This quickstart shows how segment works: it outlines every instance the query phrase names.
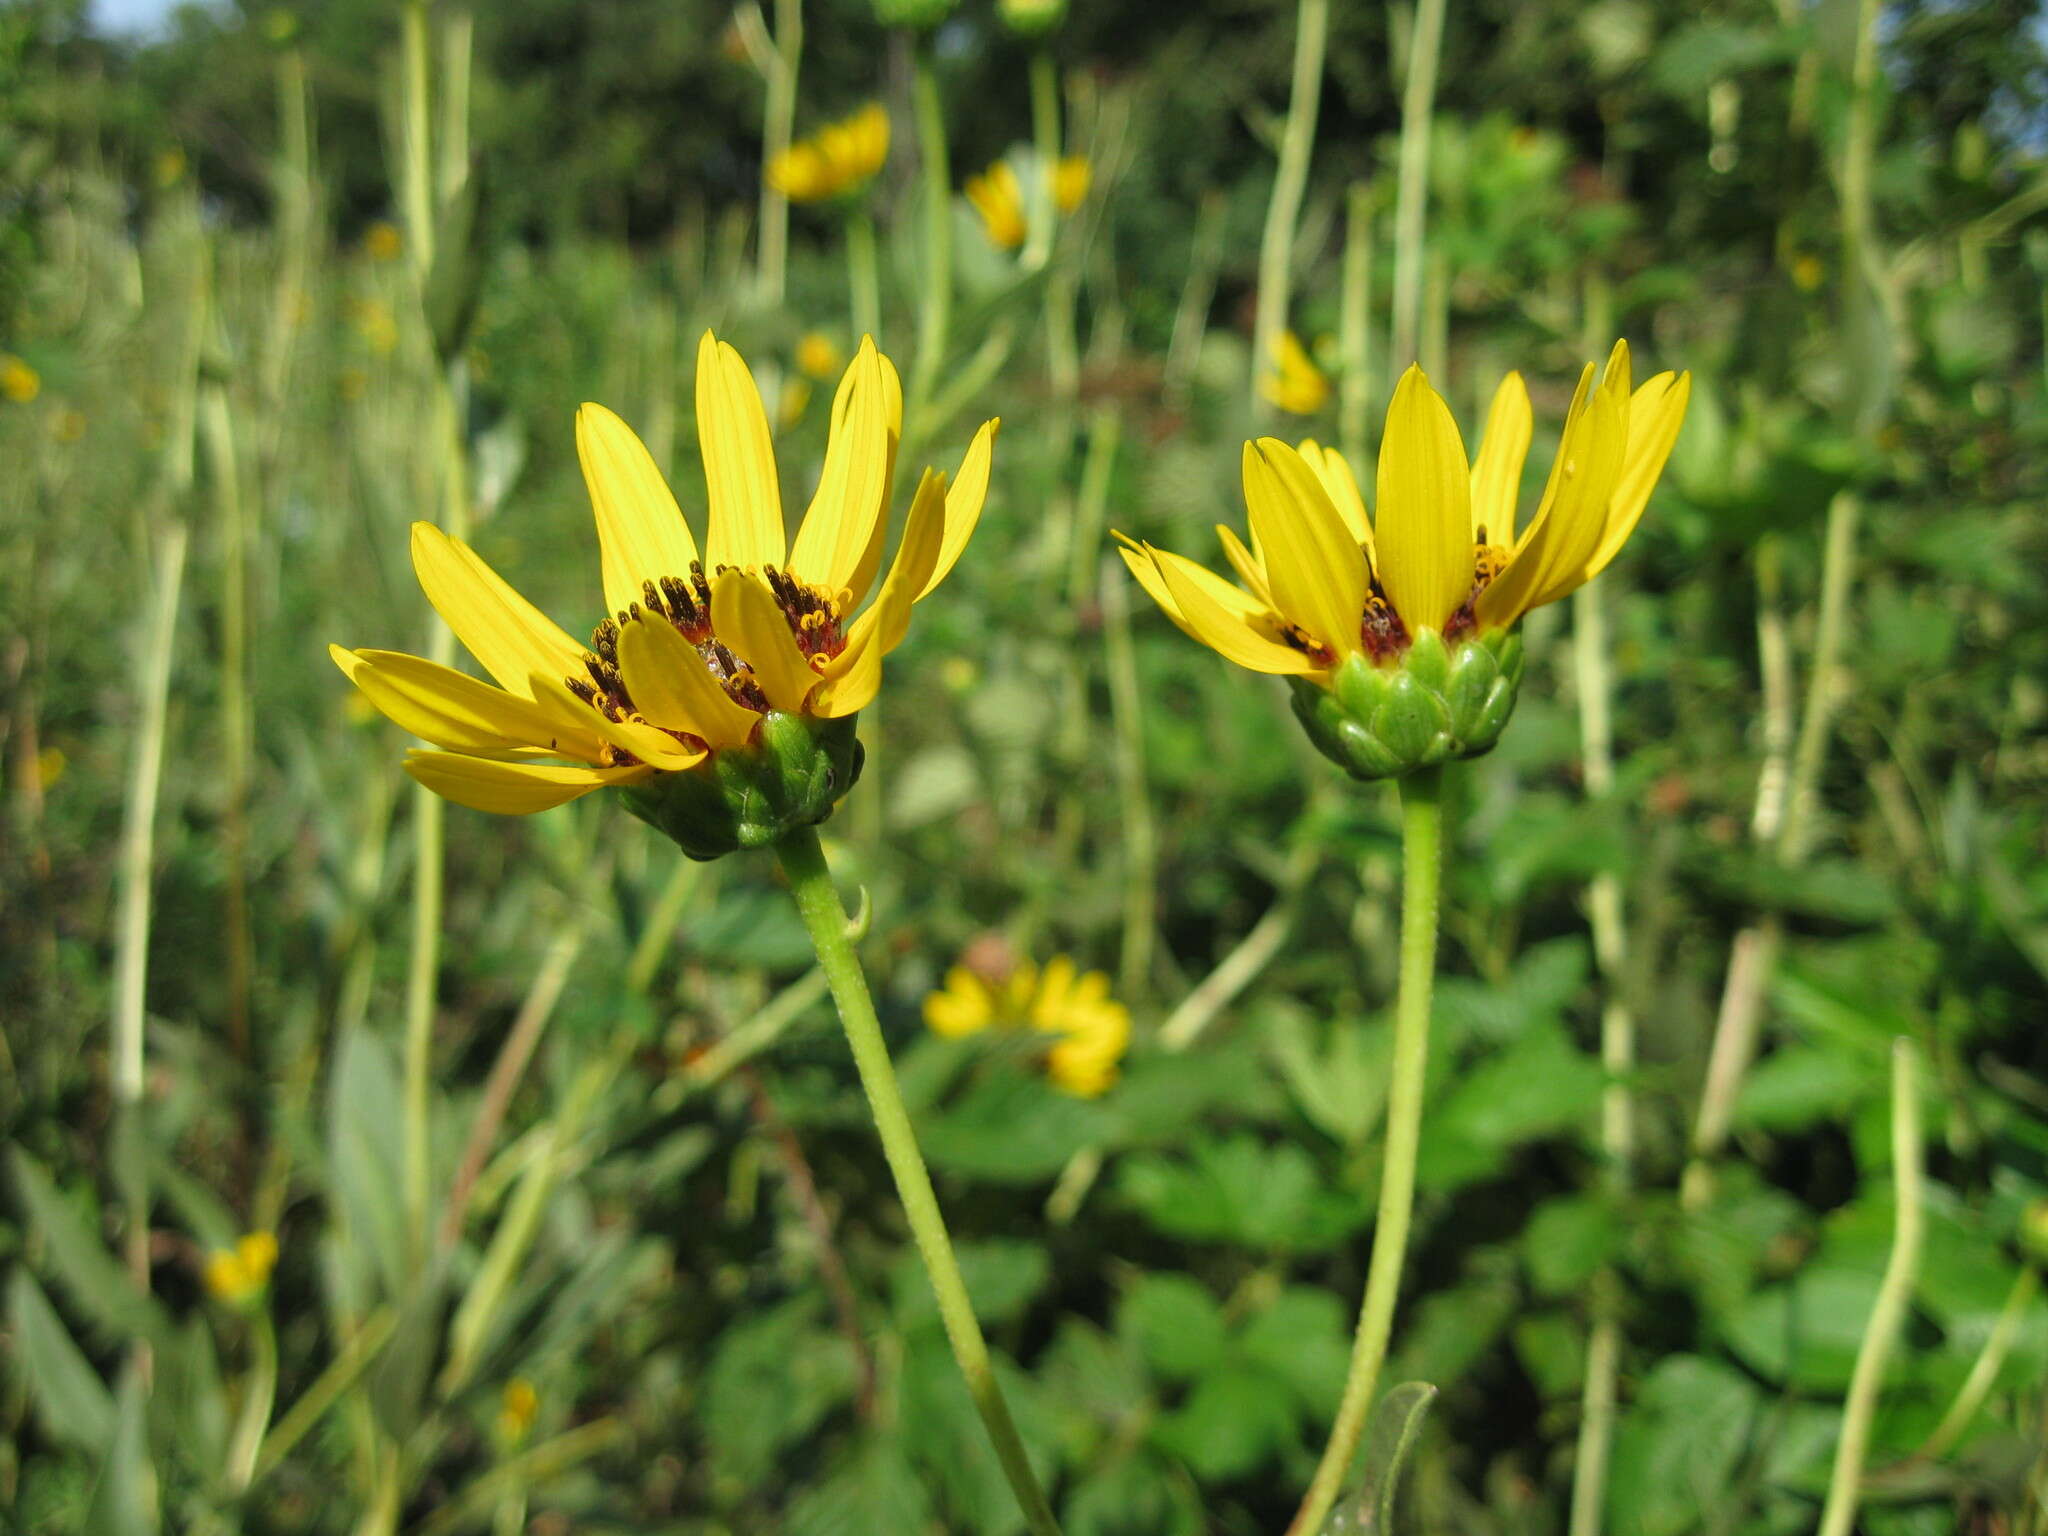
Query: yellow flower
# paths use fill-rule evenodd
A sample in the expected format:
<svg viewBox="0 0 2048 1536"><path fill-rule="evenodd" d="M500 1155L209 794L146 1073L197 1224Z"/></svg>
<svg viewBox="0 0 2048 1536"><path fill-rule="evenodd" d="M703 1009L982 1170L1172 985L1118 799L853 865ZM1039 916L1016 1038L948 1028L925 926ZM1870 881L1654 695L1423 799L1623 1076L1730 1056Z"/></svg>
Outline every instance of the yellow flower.
<svg viewBox="0 0 2048 1536"><path fill-rule="evenodd" d="M1294 415L1314 415L1325 407L1331 394L1330 384L1293 331L1283 331L1274 343L1273 369L1261 377L1259 387L1261 395L1282 410Z"/></svg>
<svg viewBox="0 0 2048 1536"><path fill-rule="evenodd" d="M496 1429L501 1440L509 1445L516 1445L526 1438L537 1416L539 1401L537 1391L531 1381L524 1377L515 1377L506 1383L501 1393L500 1406L496 1421Z"/></svg>
<svg viewBox="0 0 2048 1536"><path fill-rule="evenodd" d="M1092 184L1092 167L1086 156L1070 155L1061 158L1056 164L1053 175L1053 192L1055 205L1061 214L1072 214L1085 200Z"/></svg>
<svg viewBox="0 0 2048 1536"><path fill-rule="evenodd" d="M814 380L823 381L840 372L844 365L843 353L833 340L822 331L812 331L805 334L798 343L795 355L795 362L800 372Z"/></svg>
<svg viewBox="0 0 2048 1536"><path fill-rule="evenodd" d="M1791 265L1790 274L1795 286L1803 292L1812 292L1819 288L1825 277L1825 267L1820 258L1808 251L1795 257Z"/></svg>
<svg viewBox="0 0 2048 1536"><path fill-rule="evenodd" d="M982 175L969 177L964 186L965 195L981 217L988 240L1000 250L1016 249L1026 239L1027 225L1022 189L1015 171L1008 161L996 161Z"/></svg>
<svg viewBox="0 0 2048 1536"><path fill-rule="evenodd" d="M608 617L585 648L502 581L474 551L425 522L413 524L412 561L428 599L499 686L400 652L330 648L331 657L385 715L441 750L411 750L404 766L417 781L461 805L510 815L541 811L600 788L712 781L689 771L778 735L787 723L846 721L871 701L880 685L883 657L904 639L912 608L950 572L976 525L987 488L997 422L982 425L953 480L927 469L914 495L894 562L874 601L855 616L881 571L887 497L901 425L901 386L894 368L866 338L838 387L819 487L792 545L786 538L779 484L762 397L740 354L707 331L698 350L695 405L709 506L704 554L647 449L617 415L589 403L577 414L577 448L595 512Z"/></svg>
<svg viewBox="0 0 2048 1536"><path fill-rule="evenodd" d="M377 220L370 225L364 235L364 250L371 260L381 262L394 261L404 250L404 240L401 231L389 221Z"/></svg>
<svg viewBox="0 0 2048 1536"><path fill-rule="evenodd" d="M808 379L794 375L784 379L778 392L777 417L779 429L788 430L800 421L811 399L812 385Z"/></svg>
<svg viewBox="0 0 2048 1536"><path fill-rule="evenodd" d="M1042 971L1028 961L1018 965L998 984L961 965L950 970L943 988L928 995L922 1007L928 1028L944 1038L959 1038L989 1030L1005 1032L1029 1031L1058 1037L1043 1057L1046 1071L1057 1087L1078 1097L1097 1097L1113 1085L1130 1037L1129 1010L1109 996L1109 978L1099 970L1081 974L1071 958L1057 955Z"/></svg>
<svg viewBox="0 0 2048 1536"><path fill-rule="evenodd" d="M187 164L186 158L181 148L173 145L158 152L153 161L153 171L157 185L166 188L175 185L184 175Z"/></svg>
<svg viewBox="0 0 2048 1536"><path fill-rule="evenodd" d="M12 354L0 354L0 395L15 403L25 404L34 401L41 392L41 379L39 373L21 358Z"/></svg>
<svg viewBox="0 0 2048 1536"><path fill-rule="evenodd" d="M871 103L848 118L829 125L772 158L764 170L768 184L795 203L813 203L831 200L859 190L878 173L887 158L890 130L888 115L880 103Z"/></svg>
<svg viewBox="0 0 2048 1536"><path fill-rule="evenodd" d="M361 300L354 306L356 327L361 337L375 355L388 355L397 348L400 338L397 320L390 306L378 299Z"/></svg>
<svg viewBox="0 0 2048 1536"><path fill-rule="evenodd" d="M232 1306L243 1306L257 1297L267 1286L278 1257L278 1246L274 1235L266 1230L243 1235L232 1248L217 1250L209 1255L203 1270L203 1282L209 1293L217 1299Z"/></svg>
<svg viewBox="0 0 2048 1536"><path fill-rule="evenodd" d="M46 792L57 784L63 777L68 767L68 758L61 748L52 746L42 749L37 756L35 766L35 775L38 790Z"/></svg>
<svg viewBox="0 0 2048 1536"><path fill-rule="evenodd" d="M1377 666L1398 663L1424 630L1446 642L1514 627L1528 611L1566 596L1605 567L1632 533L1675 441L1689 397L1690 374L1660 373L1631 393L1628 349L1618 342L1599 385L1587 364L1568 412L1558 453L1534 517L1517 533L1516 499L1533 425L1529 398L1519 374L1508 374L1493 398L1476 461L1470 464L1449 408L1416 366L1405 372L1389 405L1378 462L1377 515L1370 521L1352 470L1340 454L1308 440L1297 449L1270 437L1245 445L1242 462L1252 546L1219 527L1226 554L1244 586L1233 585L1186 558L1124 538L1123 557L1142 585L1184 631L1241 666L1329 687L1332 674L1355 655Z"/></svg>

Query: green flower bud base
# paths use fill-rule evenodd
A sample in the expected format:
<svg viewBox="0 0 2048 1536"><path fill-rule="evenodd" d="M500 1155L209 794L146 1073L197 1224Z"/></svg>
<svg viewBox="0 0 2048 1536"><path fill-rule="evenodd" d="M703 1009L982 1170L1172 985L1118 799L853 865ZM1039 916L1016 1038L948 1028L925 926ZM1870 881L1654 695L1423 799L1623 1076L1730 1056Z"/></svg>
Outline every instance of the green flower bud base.
<svg viewBox="0 0 2048 1536"><path fill-rule="evenodd" d="M629 811L673 840L692 859L708 861L740 849L770 846L794 828L822 823L859 777L864 759L854 716L830 720L772 711L763 717L750 747L719 751L693 769L664 773L620 790Z"/></svg>
<svg viewBox="0 0 2048 1536"><path fill-rule="evenodd" d="M1361 654L1348 657L1332 675L1327 689L1298 678L1293 683L1293 707L1319 751L1360 780L1395 778L1457 758L1474 758L1493 748L1513 711L1524 667L1523 644L1518 630L1496 631L1465 637L1449 646L1437 632L1424 628L1401 657L1379 665Z"/></svg>

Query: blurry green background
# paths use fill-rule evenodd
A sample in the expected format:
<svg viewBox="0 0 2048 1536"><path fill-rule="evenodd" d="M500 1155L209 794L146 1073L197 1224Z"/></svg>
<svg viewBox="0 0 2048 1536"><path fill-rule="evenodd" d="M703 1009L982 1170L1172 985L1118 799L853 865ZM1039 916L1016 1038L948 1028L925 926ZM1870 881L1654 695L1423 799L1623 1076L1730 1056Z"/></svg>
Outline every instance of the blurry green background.
<svg viewBox="0 0 2048 1536"><path fill-rule="evenodd" d="M326 644L423 648L429 628L404 550L458 453L478 548L574 634L598 618L595 552L570 429L578 401L603 400L637 426L699 515L689 360L711 324L755 365L794 502L822 454L824 398L799 399L798 340L853 344L841 218L798 207L779 301L757 257L764 77L729 9L703 0L503 0L475 10L467 156L444 109L463 13L424 13L435 142L465 189L427 229L406 209L400 6L368 0L179 10L145 34L96 33L80 4L14 0L0 11L0 1119L13 1145L0 1212L0 1521L25 1532L1009 1532L1021 1529L957 1378L802 932L763 857L697 868L600 799L520 822L447 812L445 942L424 980L431 1045L434 1255L406 1240L399 1106L419 815L394 729L356 708ZM1692 416L1639 534L1599 585L1614 782L1587 786L1581 607L1536 615L1520 712L1498 751L1452 773L1448 897L1416 1234L1388 1378L1441 1389L1407 1474L1410 1529L1533 1536L1566 1529L1589 1324L1604 1306L1623 1338L1606 1530L1639 1536L1810 1531L1893 1223L1887 1060L1898 1035L1920 1047L1929 1185L1925 1255L1877 1419L1861 1530L1875 1536L2048 1530L2048 1317L2025 1213L2048 1192L2048 162L2048 48L2031 4L1885 4L1864 160L1852 142L1855 4L1450 0L1436 94L1419 349L1468 436L1502 371L1523 369L1537 401L1532 498L1580 363L1629 336L1639 371L1693 369ZM1240 524L1238 448L1253 430L1371 443L1386 396L1405 4L1334 7L1288 315L1334 387L1317 414L1281 419L1251 401L1258 253L1293 63L1296 11L1262 0L1081 4L1040 44L965 3L930 38L958 183L1034 139L1031 58L1050 53L1067 150L1090 158L1094 185L1035 272L954 206L955 325L905 454L951 469L982 416L1004 417L985 522L861 719L871 770L825 833L839 874L873 901L863 953L1020 1424L1071 1536L1277 1531L1292 1510L1336 1406L1377 1184L1399 877L1392 791L1349 784L1302 743L1278 684L1234 670L1172 629L1106 554L1111 526L1216 561L1211 524ZM850 0L805 5L797 132L883 100L895 142L877 187L884 348L912 373L925 287L910 39ZM1061 954L1109 973L1137 1028L1117 1086L1077 1100L1000 1042L929 1035L920 1002L963 957L987 969ZM1607 1176L1600 1019L1619 1004L1639 1032L1633 1178ZM253 1229L277 1234L276 1275L239 1305L205 1284L207 1259ZM110 1019L146 1004L146 1074L125 1110ZM1756 1062L1714 1087L1707 1064L1732 1007L1755 1019ZM1868 165L1869 235L1845 260L1844 167ZM1622 946L1595 958L1588 891L1619 897Z"/></svg>

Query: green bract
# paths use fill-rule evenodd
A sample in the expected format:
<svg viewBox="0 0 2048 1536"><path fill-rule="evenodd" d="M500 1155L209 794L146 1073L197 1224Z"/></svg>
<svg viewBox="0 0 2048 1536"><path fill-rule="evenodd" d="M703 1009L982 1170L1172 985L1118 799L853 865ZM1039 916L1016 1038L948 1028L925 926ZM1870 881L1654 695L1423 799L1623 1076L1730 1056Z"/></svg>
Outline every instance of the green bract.
<svg viewBox="0 0 2048 1536"><path fill-rule="evenodd" d="M1361 781L1394 778L1453 759L1479 756L1494 746L1513 711L1523 671L1523 644L1517 630L1498 630L1463 638L1449 646L1434 630L1422 629L1400 659L1377 665L1363 655L1351 655L1332 673L1328 689L1298 678L1292 681L1294 710L1319 750Z"/></svg>
<svg viewBox="0 0 2048 1536"><path fill-rule="evenodd" d="M719 751L694 768L662 774L619 790L631 812L672 839L691 858L705 862L740 849L771 846L794 828L822 823L859 777L865 754L856 734L856 716L823 720L774 710L764 715L750 746Z"/></svg>

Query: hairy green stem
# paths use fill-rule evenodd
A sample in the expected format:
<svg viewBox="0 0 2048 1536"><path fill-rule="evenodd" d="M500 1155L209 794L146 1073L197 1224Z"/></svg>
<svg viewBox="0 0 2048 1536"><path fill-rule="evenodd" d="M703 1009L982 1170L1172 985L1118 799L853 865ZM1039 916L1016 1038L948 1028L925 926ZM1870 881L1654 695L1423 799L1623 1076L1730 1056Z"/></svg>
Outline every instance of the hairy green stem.
<svg viewBox="0 0 2048 1536"><path fill-rule="evenodd" d="M776 850L836 1004L907 1219L931 1283L950 1344L1005 1475L1034 1536L1057 1536L1059 1528L1034 1474L998 1382L898 1085L876 1011L815 831L802 826L785 835Z"/></svg>
<svg viewBox="0 0 2048 1536"><path fill-rule="evenodd" d="M1266 409L1258 384L1274 363L1276 344L1287 322L1291 287L1294 243L1314 142L1329 23L1329 0L1300 0L1288 111L1260 249L1251 372L1251 404L1255 415Z"/></svg>
<svg viewBox="0 0 2048 1536"><path fill-rule="evenodd" d="M1850 1536L1860 1499L1862 1475L1887 1360L1901 1327L1918 1270L1923 1227L1923 1155L1915 1047L1902 1036L1894 1041L1892 1057L1892 1147L1896 1205L1893 1244L1880 1287L1859 1347L1845 1405L1843 1424L1818 1536Z"/></svg>
<svg viewBox="0 0 2048 1536"><path fill-rule="evenodd" d="M1425 769L1400 781L1403 841L1403 887L1399 983L1380 1198L1365 1292L1344 1391L1330 1438L1304 1499L1288 1529L1288 1536L1318 1536L1341 1489L1367 1419L1388 1347L1409 1232L1422 1110L1439 920L1442 828L1442 769Z"/></svg>
<svg viewBox="0 0 2048 1536"><path fill-rule="evenodd" d="M913 44L913 87L914 111L925 186L925 236L918 348L909 394L913 431L927 408L947 358L952 303L952 186L943 100L929 39L920 36Z"/></svg>
<svg viewBox="0 0 2048 1536"><path fill-rule="evenodd" d="M1416 360L1421 331L1424 272L1423 254L1433 106L1445 16L1445 0L1418 0L1405 73L1398 159L1394 239L1395 255L1389 369L1394 377Z"/></svg>

